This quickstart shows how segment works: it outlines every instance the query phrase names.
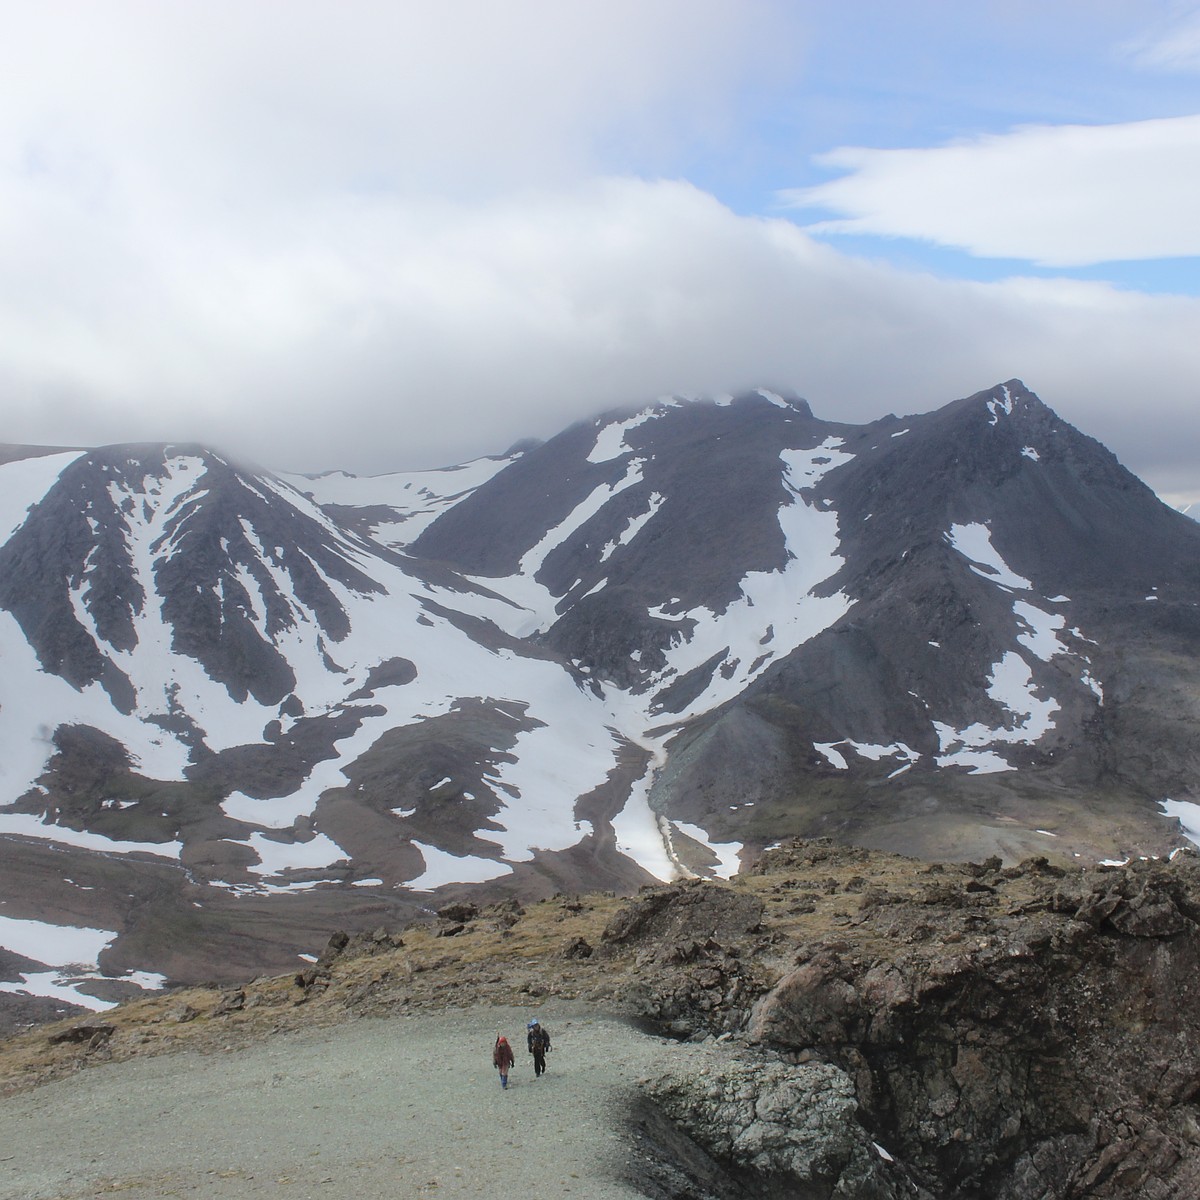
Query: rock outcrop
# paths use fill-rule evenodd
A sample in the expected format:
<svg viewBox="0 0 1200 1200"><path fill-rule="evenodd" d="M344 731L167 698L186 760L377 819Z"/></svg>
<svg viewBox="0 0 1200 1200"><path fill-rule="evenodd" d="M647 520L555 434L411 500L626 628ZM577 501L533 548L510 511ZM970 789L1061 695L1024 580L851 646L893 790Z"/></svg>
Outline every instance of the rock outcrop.
<svg viewBox="0 0 1200 1200"><path fill-rule="evenodd" d="M742 1194L764 1200L877 1200L928 1199L882 1146L876 1145L859 1120L854 1084L846 1073L830 1063L816 1062L794 1065L743 1049L725 1052L719 1047L687 1048L673 1070L645 1085L645 1093L662 1115L721 1166L726 1177L719 1186L711 1178L705 1190L720 1198ZM683 1158L677 1146L658 1134L660 1162ZM641 1136L654 1140L654 1125L643 1117ZM676 1185L666 1195L691 1195Z"/></svg>
<svg viewBox="0 0 1200 1200"><path fill-rule="evenodd" d="M752 1041L797 1059L836 1063L851 1076L866 1125L936 1195L1012 1200L1072 1197L1168 1199L1200 1196L1200 925L1200 858L1185 852L1171 860L1069 874L1041 859L1003 870L997 862L966 869L929 867L924 891L911 898L866 891L857 928L798 949L795 966L755 1006L748 1032Z"/></svg>
<svg viewBox="0 0 1200 1200"><path fill-rule="evenodd" d="M603 931L601 953L633 949L637 966L646 977L631 986L628 996L641 1015L658 1022L676 1037L739 1029L745 1022L751 1002L766 986L742 952L749 938L759 931L766 907L758 896L698 879L660 887L646 887L611 919Z"/></svg>

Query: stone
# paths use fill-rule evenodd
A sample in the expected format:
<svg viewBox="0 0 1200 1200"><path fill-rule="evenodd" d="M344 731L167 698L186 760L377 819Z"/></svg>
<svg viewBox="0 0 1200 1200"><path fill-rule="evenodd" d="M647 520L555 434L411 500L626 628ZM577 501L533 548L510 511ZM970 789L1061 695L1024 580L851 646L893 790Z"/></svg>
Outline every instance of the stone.
<svg viewBox="0 0 1200 1200"><path fill-rule="evenodd" d="M82 1021L49 1035L47 1040L54 1045L72 1043L87 1043L91 1049L113 1037L116 1027L106 1022L94 1021Z"/></svg>
<svg viewBox="0 0 1200 1200"><path fill-rule="evenodd" d="M451 924L464 924L479 917L479 908L476 904L463 902L448 904L437 910L437 917Z"/></svg>
<svg viewBox="0 0 1200 1200"><path fill-rule="evenodd" d="M859 1120L854 1084L845 1072L828 1063L788 1064L777 1059L741 1055L730 1046L709 1045L681 1048L682 1060L676 1068L642 1086L662 1114L743 1184L745 1195L813 1197L843 1200L898 1200L923 1196L892 1158L883 1156Z"/></svg>
<svg viewBox="0 0 1200 1200"><path fill-rule="evenodd" d="M655 941L685 942L711 938L724 943L732 943L759 929L764 911L763 902L756 896L701 880L690 880L661 887L648 887L619 911L607 925L602 935L603 941L620 944Z"/></svg>
<svg viewBox="0 0 1200 1200"><path fill-rule="evenodd" d="M578 960L590 958L593 953L593 947L581 936L577 936L568 940L563 947L561 954L562 958Z"/></svg>
<svg viewBox="0 0 1200 1200"><path fill-rule="evenodd" d="M242 1010L246 1003L246 994L244 989L237 989L223 994L212 1014L214 1018Z"/></svg>

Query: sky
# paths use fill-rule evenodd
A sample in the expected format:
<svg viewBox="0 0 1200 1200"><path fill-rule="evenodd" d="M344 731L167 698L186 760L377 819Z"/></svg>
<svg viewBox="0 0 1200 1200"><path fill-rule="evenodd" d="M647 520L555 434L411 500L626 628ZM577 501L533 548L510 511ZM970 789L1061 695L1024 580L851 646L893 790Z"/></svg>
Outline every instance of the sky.
<svg viewBox="0 0 1200 1200"><path fill-rule="evenodd" d="M236 0L0 0L0 441L72 445L151 440L200 441L275 470L381 472L449 465L557 432L574 420L670 394L713 395L762 385L803 395L821 418L858 422L928 410L1017 376L1065 419L1102 441L1172 504L1200 498L1200 3L1142 0L563 0Z"/></svg>

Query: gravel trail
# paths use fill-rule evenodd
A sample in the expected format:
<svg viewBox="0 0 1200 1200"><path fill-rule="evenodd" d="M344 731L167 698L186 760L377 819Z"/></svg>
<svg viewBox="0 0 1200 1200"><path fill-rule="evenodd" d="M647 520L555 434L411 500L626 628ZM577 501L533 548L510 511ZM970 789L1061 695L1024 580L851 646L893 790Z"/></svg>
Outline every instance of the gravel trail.
<svg viewBox="0 0 1200 1200"><path fill-rule="evenodd" d="M674 1045L611 1018L566 1003L537 1010L554 1039L546 1076L536 1080L523 1040L529 1009L489 1008L371 1019L300 1034L283 1034L235 1051L164 1056L103 1065L9 1098L0 1105L0 1197L7 1200L76 1200L114 1194L128 1200L171 1197L391 1200L452 1200L513 1193L525 1200L631 1200L640 1194L615 1177L628 1152L620 1115L636 1079L666 1064ZM507 1035L518 1057L507 1092L501 1089L490 1057L496 1033Z"/></svg>

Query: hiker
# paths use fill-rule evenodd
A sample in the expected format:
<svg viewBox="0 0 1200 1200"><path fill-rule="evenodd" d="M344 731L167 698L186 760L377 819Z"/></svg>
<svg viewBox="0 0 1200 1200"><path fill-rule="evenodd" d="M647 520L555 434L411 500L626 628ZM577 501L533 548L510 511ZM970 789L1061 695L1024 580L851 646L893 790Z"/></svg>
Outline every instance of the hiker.
<svg viewBox="0 0 1200 1200"><path fill-rule="evenodd" d="M501 1034L496 1040L493 1051L493 1065L498 1069L501 1087L507 1090L508 1082L508 1074L515 1061L513 1050L505 1037Z"/></svg>
<svg viewBox="0 0 1200 1200"><path fill-rule="evenodd" d="M548 1033L540 1024L536 1017L527 1024L527 1043L529 1053L533 1055L536 1078L546 1071L546 1054L551 1048L550 1037Z"/></svg>

